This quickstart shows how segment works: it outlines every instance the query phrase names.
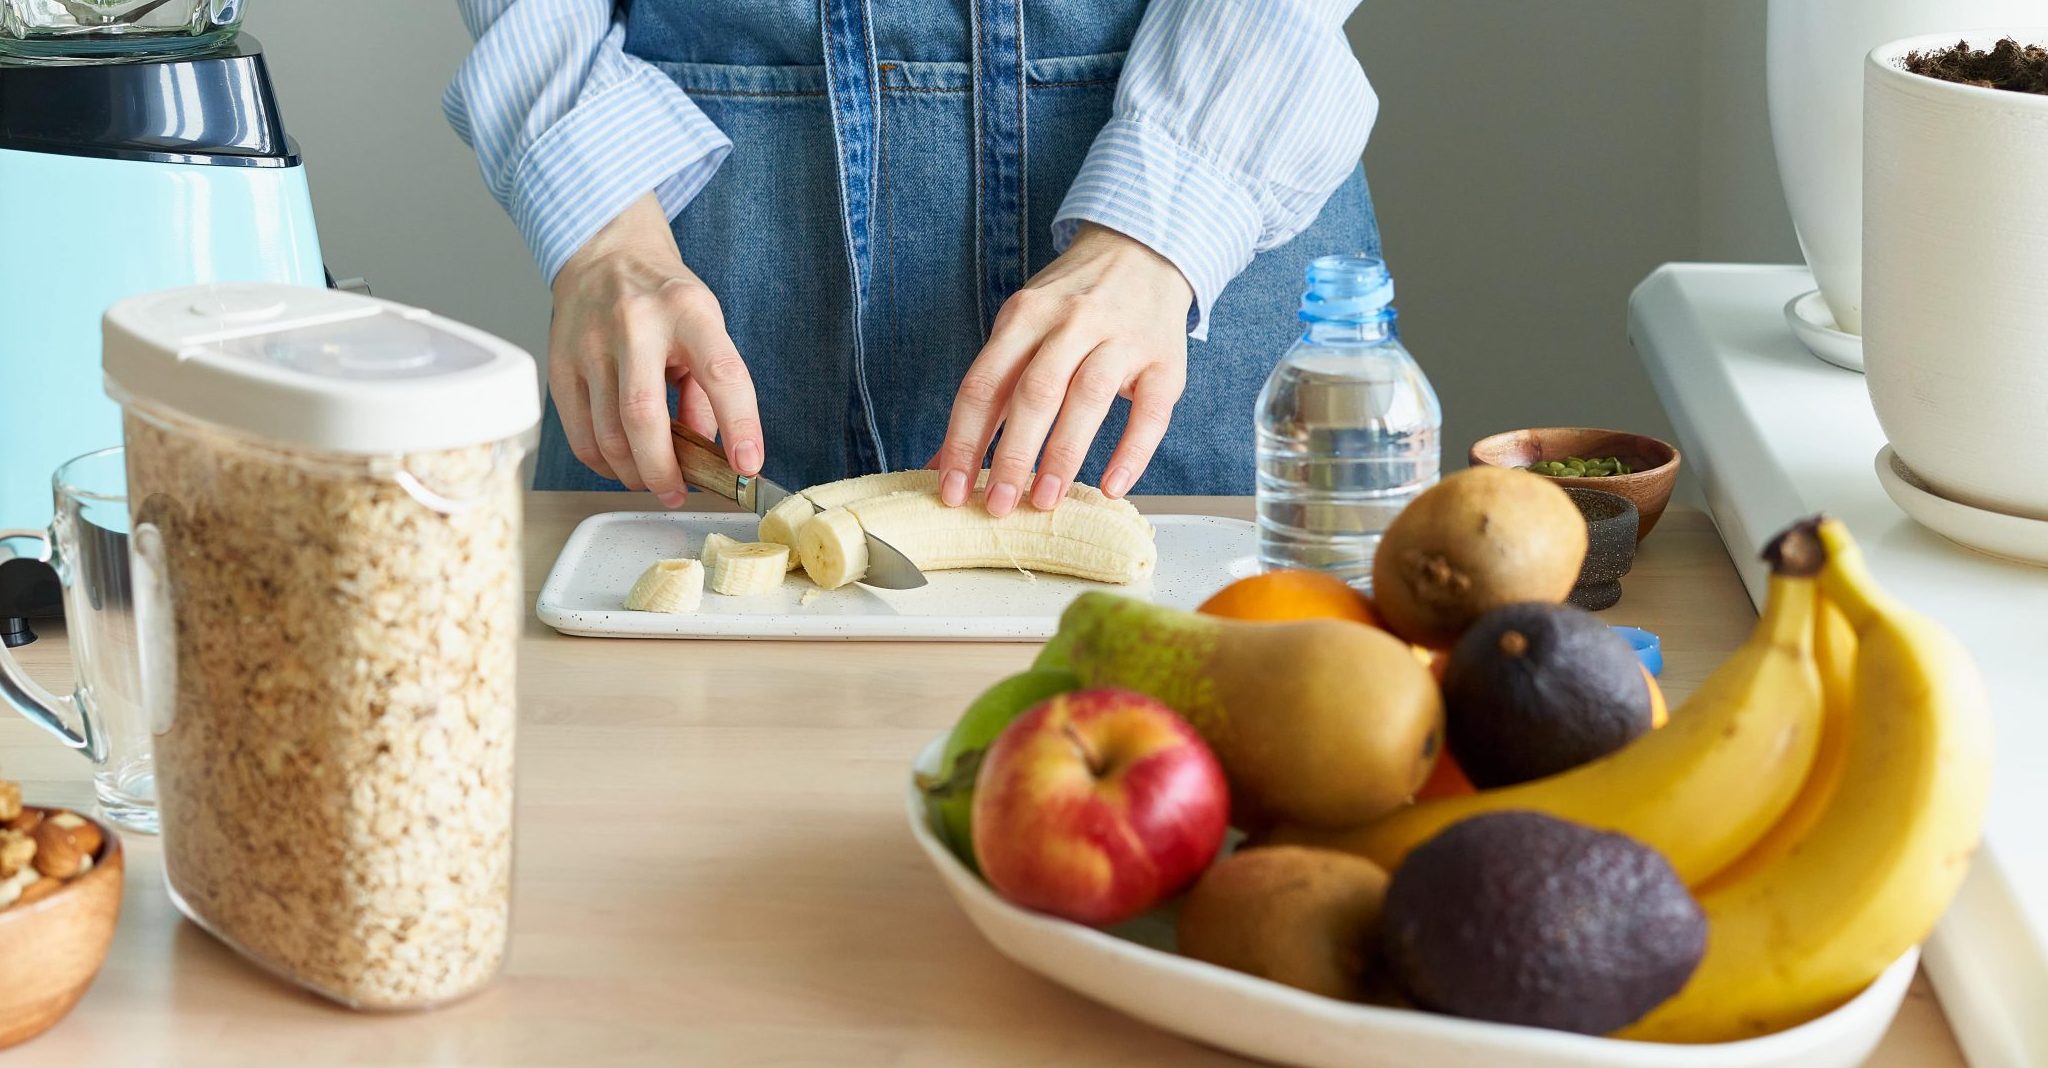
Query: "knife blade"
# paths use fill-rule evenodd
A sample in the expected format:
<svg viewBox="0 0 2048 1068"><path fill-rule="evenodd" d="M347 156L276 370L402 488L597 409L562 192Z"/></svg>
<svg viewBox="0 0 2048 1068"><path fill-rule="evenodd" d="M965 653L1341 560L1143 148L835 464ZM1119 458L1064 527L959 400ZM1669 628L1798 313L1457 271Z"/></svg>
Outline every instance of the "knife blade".
<svg viewBox="0 0 2048 1068"><path fill-rule="evenodd" d="M720 495L761 516L793 492L762 476L744 476L733 470L715 443L678 423L672 423L671 430L684 479L691 485ZM869 564L859 583L880 589L903 590L926 586L929 580L907 556L884 540L864 531Z"/></svg>

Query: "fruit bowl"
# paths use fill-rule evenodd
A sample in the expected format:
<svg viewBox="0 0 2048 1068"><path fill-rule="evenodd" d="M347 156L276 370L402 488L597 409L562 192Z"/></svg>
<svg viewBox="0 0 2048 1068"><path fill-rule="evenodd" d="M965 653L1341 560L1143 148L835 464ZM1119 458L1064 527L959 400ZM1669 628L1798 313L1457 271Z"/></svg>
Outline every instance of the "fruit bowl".
<svg viewBox="0 0 2048 1068"><path fill-rule="evenodd" d="M1337 1001L1175 955L1170 906L1106 932L1021 909L1003 900L951 853L936 835L913 774L907 789L908 818L915 838L970 921L999 952L1032 971L1109 1007L1197 1042L1295 1068L1356 1068L1366 1050L1376 1068L1776 1068L1851 1068L1866 1060L1882 1039L1903 999L1917 966L1918 950L1909 951L1857 997L1826 1016L1776 1034L1740 1042L1705 1045L1668 1045L1609 1039ZM919 755L916 771L936 774L944 742L940 738Z"/></svg>
<svg viewBox="0 0 2048 1068"><path fill-rule="evenodd" d="M1634 503L1639 515L1638 543L1651 533L1670 501L1681 459L1679 451L1670 444L1651 436L1593 428L1532 428L1492 435L1471 445L1468 458L1471 465L1519 468L1543 461L1562 460L1572 457L1592 458L1617 457L1635 469L1630 474L1599 477L1553 479L1560 485L1618 494Z"/></svg>

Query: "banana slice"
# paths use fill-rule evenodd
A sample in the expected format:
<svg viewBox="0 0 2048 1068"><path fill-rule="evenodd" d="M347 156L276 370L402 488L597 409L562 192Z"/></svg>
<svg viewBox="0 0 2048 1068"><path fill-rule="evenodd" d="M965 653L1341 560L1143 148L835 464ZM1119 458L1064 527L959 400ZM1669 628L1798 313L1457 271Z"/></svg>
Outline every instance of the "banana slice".
<svg viewBox="0 0 2048 1068"><path fill-rule="evenodd" d="M791 570L798 566L797 544L799 531L817 514L817 509L806 496L791 494L762 516L757 535L759 542L781 544L791 548L787 564Z"/></svg>
<svg viewBox="0 0 2048 1068"><path fill-rule="evenodd" d="M718 547L715 557L707 557L710 589L720 594L732 596L746 596L769 592L781 586L788 571L788 561L791 555L789 546L772 543L742 543L722 538L727 543ZM707 554L712 547L707 543Z"/></svg>
<svg viewBox="0 0 2048 1068"><path fill-rule="evenodd" d="M701 605L706 570L699 561L687 559L661 560L648 568L635 583L623 604L626 610L666 613L687 613L696 611Z"/></svg>
<svg viewBox="0 0 2048 1068"><path fill-rule="evenodd" d="M719 533L713 532L707 534L698 554L698 558L704 566L709 574L715 575L715 562L719 554L726 550L746 543Z"/></svg>
<svg viewBox="0 0 2048 1068"><path fill-rule="evenodd" d="M858 580L868 567L865 532L873 533L901 550L915 564L926 571L986 567L1041 571L1115 583L1131 583L1151 573L1158 559L1150 525L1122 502L1096 501L1072 495L1048 512L1023 503L1002 519L992 517L977 503L948 509L932 492L910 491L826 509L799 531L799 554L812 582L828 590Z"/></svg>

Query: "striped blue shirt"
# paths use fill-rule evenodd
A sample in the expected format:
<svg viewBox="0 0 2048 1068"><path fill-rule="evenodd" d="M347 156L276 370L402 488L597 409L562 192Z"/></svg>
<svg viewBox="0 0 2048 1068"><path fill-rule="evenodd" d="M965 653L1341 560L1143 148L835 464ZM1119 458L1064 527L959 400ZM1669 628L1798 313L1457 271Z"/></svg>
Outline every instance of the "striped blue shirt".
<svg viewBox="0 0 2048 1068"><path fill-rule="evenodd" d="M1081 221L1093 221L1147 244L1181 269L1197 297L1190 333L1202 339L1213 302L1256 253L1282 244L1306 227L1359 160L1377 113L1377 98L1344 37L1342 23L1359 0L1151 0L1129 52L1112 111L1055 217L1054 247L1064 250ZM476 45L445 93L444 108L453 127L475 150L488 188L510 214L550 283L568 257L636 198L652 189L672 219L701 190L731 150L731 142L666 74L623 51L623 27L615 21L613 0L457 0Z"/></svg>

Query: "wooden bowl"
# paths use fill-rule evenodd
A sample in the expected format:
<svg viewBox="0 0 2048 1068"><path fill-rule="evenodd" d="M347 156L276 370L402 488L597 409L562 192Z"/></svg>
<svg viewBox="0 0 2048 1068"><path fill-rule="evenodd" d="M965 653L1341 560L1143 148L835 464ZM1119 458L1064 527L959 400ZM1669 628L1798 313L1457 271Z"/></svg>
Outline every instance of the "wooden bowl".
<svg viewBox="0 0 2048 1068"><path fill-rule="evenodd" d="M120 907L124 877L123 853L116 829L103 822L94 820L104 840L91 870L68 881L60 890L38 901L0 909L0 1050L39 1036L64 1018L91 985L110 947Z"/></svg>
<svg viewBox="0 0 2048 1068"><path fill-rule="evenodd" d="M1679 450L1667 442L1648 436L1594 428L1533 428L1492 435L1474 444L1468 453L1471 465L1522 468L1542 461L1563 460L1573 456L1585 458L1617 457L1633 469L1631 474L1618 476L1552 479L1563 487L1575 487L1616 494L1633 502L1639 514L1638 543L1649 535L1668 505L1681 461Z"/></svg>

